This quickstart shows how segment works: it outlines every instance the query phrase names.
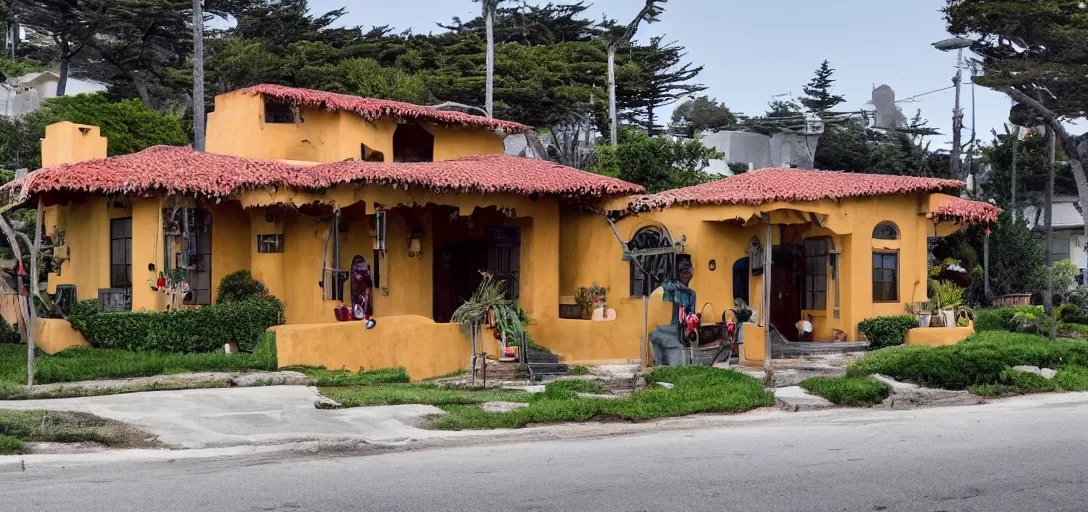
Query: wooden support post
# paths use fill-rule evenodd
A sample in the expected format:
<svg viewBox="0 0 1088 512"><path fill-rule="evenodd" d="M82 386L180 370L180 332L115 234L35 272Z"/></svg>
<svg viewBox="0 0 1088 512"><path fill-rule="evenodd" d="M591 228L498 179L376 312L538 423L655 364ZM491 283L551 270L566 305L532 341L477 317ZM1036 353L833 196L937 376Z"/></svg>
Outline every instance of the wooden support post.
<svg viewBox="0 0 1088 512"><path fill-rule="evenodd" d="M769 215L764 214L763 218L765 226L764 265L762 292L762 299L763 317L765 333L765 347L764 368L768 375L771 367L772 349L772 331L770 310L771 306L772 259L773 245L773 233Z"/></svg>

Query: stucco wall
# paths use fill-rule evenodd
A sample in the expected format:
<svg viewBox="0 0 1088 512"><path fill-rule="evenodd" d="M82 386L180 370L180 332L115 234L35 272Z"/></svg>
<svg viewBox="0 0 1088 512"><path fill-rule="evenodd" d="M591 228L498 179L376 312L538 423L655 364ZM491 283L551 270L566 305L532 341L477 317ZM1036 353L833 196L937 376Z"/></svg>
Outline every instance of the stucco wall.
<svg viewBox="0 0 1088 512"><path fill-rule="evenodd" d="M386 162L393 162L393 136L398 125L395 119L387 118L371 122L352 112L335 112L304 107L300 109L301 122L283 124L265 123L263 99L259 96L229 93L216 97L215 111L209 114L206 142L206 148L209 152L264 159L281 159L318 162L331 162L349 159L362 159L361 143L372 150L382 152ZM503 140L496 133L483 129L449 128L426 123L422 127L434 136L434 161L458 158L471 155L500 154L504 151Z"/></svg>

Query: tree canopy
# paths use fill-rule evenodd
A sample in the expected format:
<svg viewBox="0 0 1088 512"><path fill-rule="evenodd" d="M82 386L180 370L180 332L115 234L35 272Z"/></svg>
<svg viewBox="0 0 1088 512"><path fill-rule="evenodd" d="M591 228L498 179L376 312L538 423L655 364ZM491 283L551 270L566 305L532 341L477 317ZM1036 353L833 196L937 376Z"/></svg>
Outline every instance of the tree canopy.
<svg viewBox="0 0 1088 512"><path fill-rule="evenodd" d="M675 108L672 115L672 123L675 129L690 138L695 138L696 134L707 130L716 131L735 129L739 127L738 117L725 106L707 96L702 96L687 100Z"/></svg>
<svg viewBox="0 0 1088 512"><path fill-rule="evenodd" d="M719 178L704 171L710 160L724 158L724 154L693 140L677 141L662 137L652 137L641 131L623 128L620 132L619 146L597 145L596 161L588 169L593 172L617 178L644 186L651 193L677 188L701 184Z"/></svg>

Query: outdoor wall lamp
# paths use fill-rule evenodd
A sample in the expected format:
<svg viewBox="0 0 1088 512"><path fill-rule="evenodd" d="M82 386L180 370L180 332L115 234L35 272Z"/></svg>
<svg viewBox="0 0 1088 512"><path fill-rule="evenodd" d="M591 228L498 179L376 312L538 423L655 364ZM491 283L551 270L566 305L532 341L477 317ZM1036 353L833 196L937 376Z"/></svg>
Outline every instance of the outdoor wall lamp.
<svg viewBox="0 0 1088 512"><path fill-rule="evenodd" d="M411 258L419 257L422 259L423 254L422 245L422 241L424 234L422 228L418 226L412 228L408 238L408 257Z"/></svg>

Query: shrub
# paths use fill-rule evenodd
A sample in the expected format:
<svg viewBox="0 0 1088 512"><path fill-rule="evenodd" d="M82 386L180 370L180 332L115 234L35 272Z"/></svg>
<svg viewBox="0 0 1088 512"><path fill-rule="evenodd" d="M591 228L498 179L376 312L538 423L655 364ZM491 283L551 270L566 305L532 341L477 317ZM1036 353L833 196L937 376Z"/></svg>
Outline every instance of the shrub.
<svg viewBox="0 0 1088 512"><path fill-rule="evenodd" d="M1022 306L1018 307L994 308L988 308L976 310L975 326L976 332L989 331L1008 331L1010 323L1015 314L1019 312L1032 313L1041 313L1043 308L1035 306Z"/></svg>
<svg viewBox="0 0 1088 512"><path fill-rule="evenodd" d="M267 287L262 283L252 277L248 270L240 270L225 276L221 281L217 293L217 304L223 304L243 301L252 298L261 298L268 295Z"/></svg>
<svg viewBox="0 0 1088 512"><path fill-rule="evenodd" d="M859 328L870 342L870 346L872 350L893 346L902 345L909 330L918 326L915 317L904 315L872 318L859 322Z"/></svg>
<svg viewBox="0 0 1088 512"><path fill-rule="evenodd" d="M8 323L2 318L0 318L0 343L5 344L16 344L21 342L21 336L18 330Z"/></svg>
<svg viewBox="0 0 1088 512"><path fill-rule="evenodd" d="M868 407L880 403L889 396L892 387L887 384L868 377L814 377L801 382L800 387L811 393L820 396L837 405L853 407Z"/></svg>
<svg viewBox="0 0 1088 512"><path fill-rule="evenodd" d="M1002 373L1014 366L1025 365L1059 369L1069 365L1088 365L1088 343L1066 340L1052 341L1037 335L992 331L974 334L960 344L940 347L909 346L888 348L872 352L848 367L848 376L860 376L878 373L890 376L896 379L930 387L960 390L982 385L1007 384Z"/></svg>
<svg viewBox="0 0 1088 512"><path fill-rule="evenodd" d="M1035 310L1033 311L1018 311L1014 313L1007 325L1009 331L1023 333L1046 334L1049 330L1049 319L1043 310Z"/></svg>
<svg viewBox="0 0 1088 512"><path fill-rule="evenodd" d="M210 352L221 350L225 342L236 341L242 350L251 351L268 328L284 323L284 304L273 296L254 298L232 303L156 312L113 312L109 313L89 312L92 306L89 301L84 301L69 317L70 322L95 348L114 348L138 351L156 351L181 353Z"/></svg>

